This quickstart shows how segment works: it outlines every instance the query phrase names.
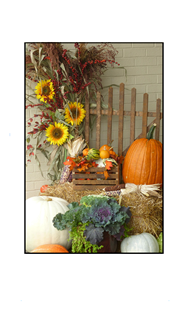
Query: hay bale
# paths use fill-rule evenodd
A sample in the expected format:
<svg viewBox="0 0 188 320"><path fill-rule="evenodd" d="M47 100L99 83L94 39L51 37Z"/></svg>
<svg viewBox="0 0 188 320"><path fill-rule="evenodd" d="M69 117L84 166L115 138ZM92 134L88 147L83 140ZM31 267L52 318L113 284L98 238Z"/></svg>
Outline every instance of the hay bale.
<svg viewBox="0 0 188 320"><path fill-rule="evenodd" d="M140 233L147 232L157 237L162 232L163 222L162 202L162 198L159 198L152 196L147 197L141 193L134 192L132 193L122 195L121 204L127 207L129 206L132 214L131 219L128 225L132 229L129 234L132 235ZM91 190L87 190L81 191L73 190L73 183L67 182L63 184L56 183L52 186L49 186L45 192L39 195L52 196L62 198L70 203L74 201L79 202L82 197L87 195L94 194L99 195L102 191L101 189ZM119 196L116 194L115 198L119 201Z"/></svg>
<svg viewBox="0 0 188 320"><path fill-rule="evenodd" d="M101 194L101 189L91 190L78 191L73 190L73 183L71 182L66 182L62 184L57 183L52 186L48 186L48 187L44 193L39 193L39 195L52 196L61 198L65 200L70 203L74 201L75 202L79 202L82 197L85 196L92 194L96 194L97 195Z"/></svg>
<svg viewBox="0 0 188 320"><path fill-rule="evenodd" d="M132 214L130 221L128 225L132 229L129 234L131 235L138 234L145 232L147 232L151 234L157 238L162 231L163 227L163 217L162 202L162 198L159 198L152 196L147 197L141 193L131 193L122 196L121 205L129 206Z"/></svg>

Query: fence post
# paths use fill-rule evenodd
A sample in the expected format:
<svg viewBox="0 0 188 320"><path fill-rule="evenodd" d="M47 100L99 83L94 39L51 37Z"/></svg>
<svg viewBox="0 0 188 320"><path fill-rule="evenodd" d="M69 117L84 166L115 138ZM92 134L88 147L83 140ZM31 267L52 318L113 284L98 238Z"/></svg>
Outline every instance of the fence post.
<svg viewBox="0 0 188 320"><path fill-rule="evenodd" d="M109 145L111 143L112 139L112 115L113 111L112 107L113 103L113 89L111 86L108 91L108 119L107 136L107 145Z"/></svg>
<svg viewBox="0 0 188 320"><path fill-rule="evenodd" d="M160 116L161 104L161 100L159 99L157 99L156 106L156 124L155 135L155 139L158 140L159 140L160 124Z"/></svg>
<svg viewBox="0 0 188 320"><path fill-rule="evenodd" d="M101 120L101 97L100 92L97 92L97 103L96 112L97 116L96 123L96 149L99 149L100 147L100 136Z"/></svg>
<svg viewBox="0 0 188 320"><path fill-rule="evenodd" d="M118 134L119 132L118 141L118 155L121 156L123 151L123 132L124 116L124 87L124 83L122 83L120 84L119 97L119 127Z"/></svg>
<svg viewBox="0 0 188 320"><path fill-rule="evenodd" d="M90 128L89 127L89 118L90 114L89 103L89 98L87 93L86 92L85 101L85 109L86 113L85 120L85 140L88 144L89 146L89 134L90 136L89 132Z"/></svg>
<svg viewBox="0 0 188 320"><path fill-rule="evenodd" d="M146 92L143 97L143 108L142 123L142 138L146 138L147 132L147 121L148 105L148 95Z"/></svg>
<svg viewBox="0 0 188 320"><path fill-rule="evenodd" d="M134 142L135 138L135 119L136 103L136 90L137 89L133 88L131 90L131 107L130 124L130 145Z"/></svg>

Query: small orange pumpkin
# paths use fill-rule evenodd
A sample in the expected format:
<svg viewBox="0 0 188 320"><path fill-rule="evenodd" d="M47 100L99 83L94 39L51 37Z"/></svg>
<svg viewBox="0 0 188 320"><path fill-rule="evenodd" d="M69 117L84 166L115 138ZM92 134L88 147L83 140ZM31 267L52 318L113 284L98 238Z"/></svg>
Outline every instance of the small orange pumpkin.
<svg viewBox="0 0 188 320"><path fill-rule="evenodd" d="M45 245L41 245L36 248L35 249L30 252L32 253L69 253L64 247L58 244L43 244Z"/></svg>
<svg viewBox="0 0 188 320"><path fill-rule="evenodd" d="M100 151L100 158L103 159L109 158L110 154L108 150L107 150L105 146L104 149Z"/></svg>
<svg viewBox="0 0 188 320"><path fill-rule="evenodd" d="M137 185L145 184L147 185L160 183L162 185L162 143L154 139L153 138L153 132L156 125L153 125L150 129L148 133L147 138L142 138L134 141L129 148L124 160L122 171L122 175L123 177L124 183L133 183Z"/></svg>
<svg viewBox="0 0 188 320"><path fill-rule="evenodd" d="M111 150L109 151L110 155L112 155L117 156L115 152L116 151Z"/></svg>
<svg viewBox="0 0 188 320"><path fill-rule="evenodd" d="M89 148L85 148L83 151L83 156L87 156L88 154Z"/></svg>
<svg viewBox="0 0 188 320"><path fill-rule="evenodd" d="M48 187L48 185L44 185L40 188L40 192L43 193L45 192Z"/></svg>
<svg viewBox="0 0 188 320"><path fill-rule="evenodd" d="M113 152L113 147L111 147L107 145L104 145L100 147L99 151L105 150L109 151L112 150Z"/></svg>

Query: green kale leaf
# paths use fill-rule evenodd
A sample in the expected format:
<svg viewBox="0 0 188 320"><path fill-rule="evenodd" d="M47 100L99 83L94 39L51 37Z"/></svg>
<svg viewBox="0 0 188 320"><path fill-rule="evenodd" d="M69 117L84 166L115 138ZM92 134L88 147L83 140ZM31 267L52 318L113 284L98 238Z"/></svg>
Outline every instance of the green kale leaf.
<svg viewBox="0 0 188 320"><path fill-rule="evenodd" d="M53 218L52 222L54 227L58 230L62 230L66 229L67 225L67 222L65 217L64 214L60 213L59 213Z"/></svg>

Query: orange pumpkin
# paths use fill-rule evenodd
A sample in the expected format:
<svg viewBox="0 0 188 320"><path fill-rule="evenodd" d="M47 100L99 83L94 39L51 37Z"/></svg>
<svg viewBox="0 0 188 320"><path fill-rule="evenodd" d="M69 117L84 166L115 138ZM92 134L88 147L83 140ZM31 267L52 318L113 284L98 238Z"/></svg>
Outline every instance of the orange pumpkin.
<svg viewBox="0 0 188 320"><path fill-rule="evenodd" d="M147 185L159 183L162 184L162 142L153 139L153 132L156 125L153 125L150 129L148 133L147 138L143 138L135 140L131 145L125 157L122 170L122 174L124 183L133 183L137 185L145 184Z"/></svg>
<svg viewBox="0 0 188 320"><path fill-rule="evenodd" d="M89 148L85 148L83 151L83 156L87 156L88 154Z"/></svg>
<svg viewBox="0 0 188 320"><path fill-rule="evenodd" d="M108 150L107 150L105 146L104 149L100 151L100 158L103 159L109 158L110 154Z"/></svg>
<svg viewBox="0 0 188 320"><path fill-rule="evenodd" d="M111 147L107 145L104 145L100 147L99 151L105 150L109 151L112 150L113 152L113 147Z"/></svg>
<svg viewBox="0 0 188 320"><path fill-rule="evenodd" d="M32 253L69 253L64 247L58 244L43 244L45 245L41 245L36 248L35 249L30 252Z"/></svg>
<svg viewBox="0 0 188 320"><path fill-rule="evenodd" d="M45 192L48 187L48 185L44 185L40 188L40 192L43 193Z"/></svg>
<svg viewBox="0 0 188 320"><path fill-rule="evenodd" d="M116 156L118 155L114 152L116 151L111 150L109 151L110 155L112 155Z"/></svg>

